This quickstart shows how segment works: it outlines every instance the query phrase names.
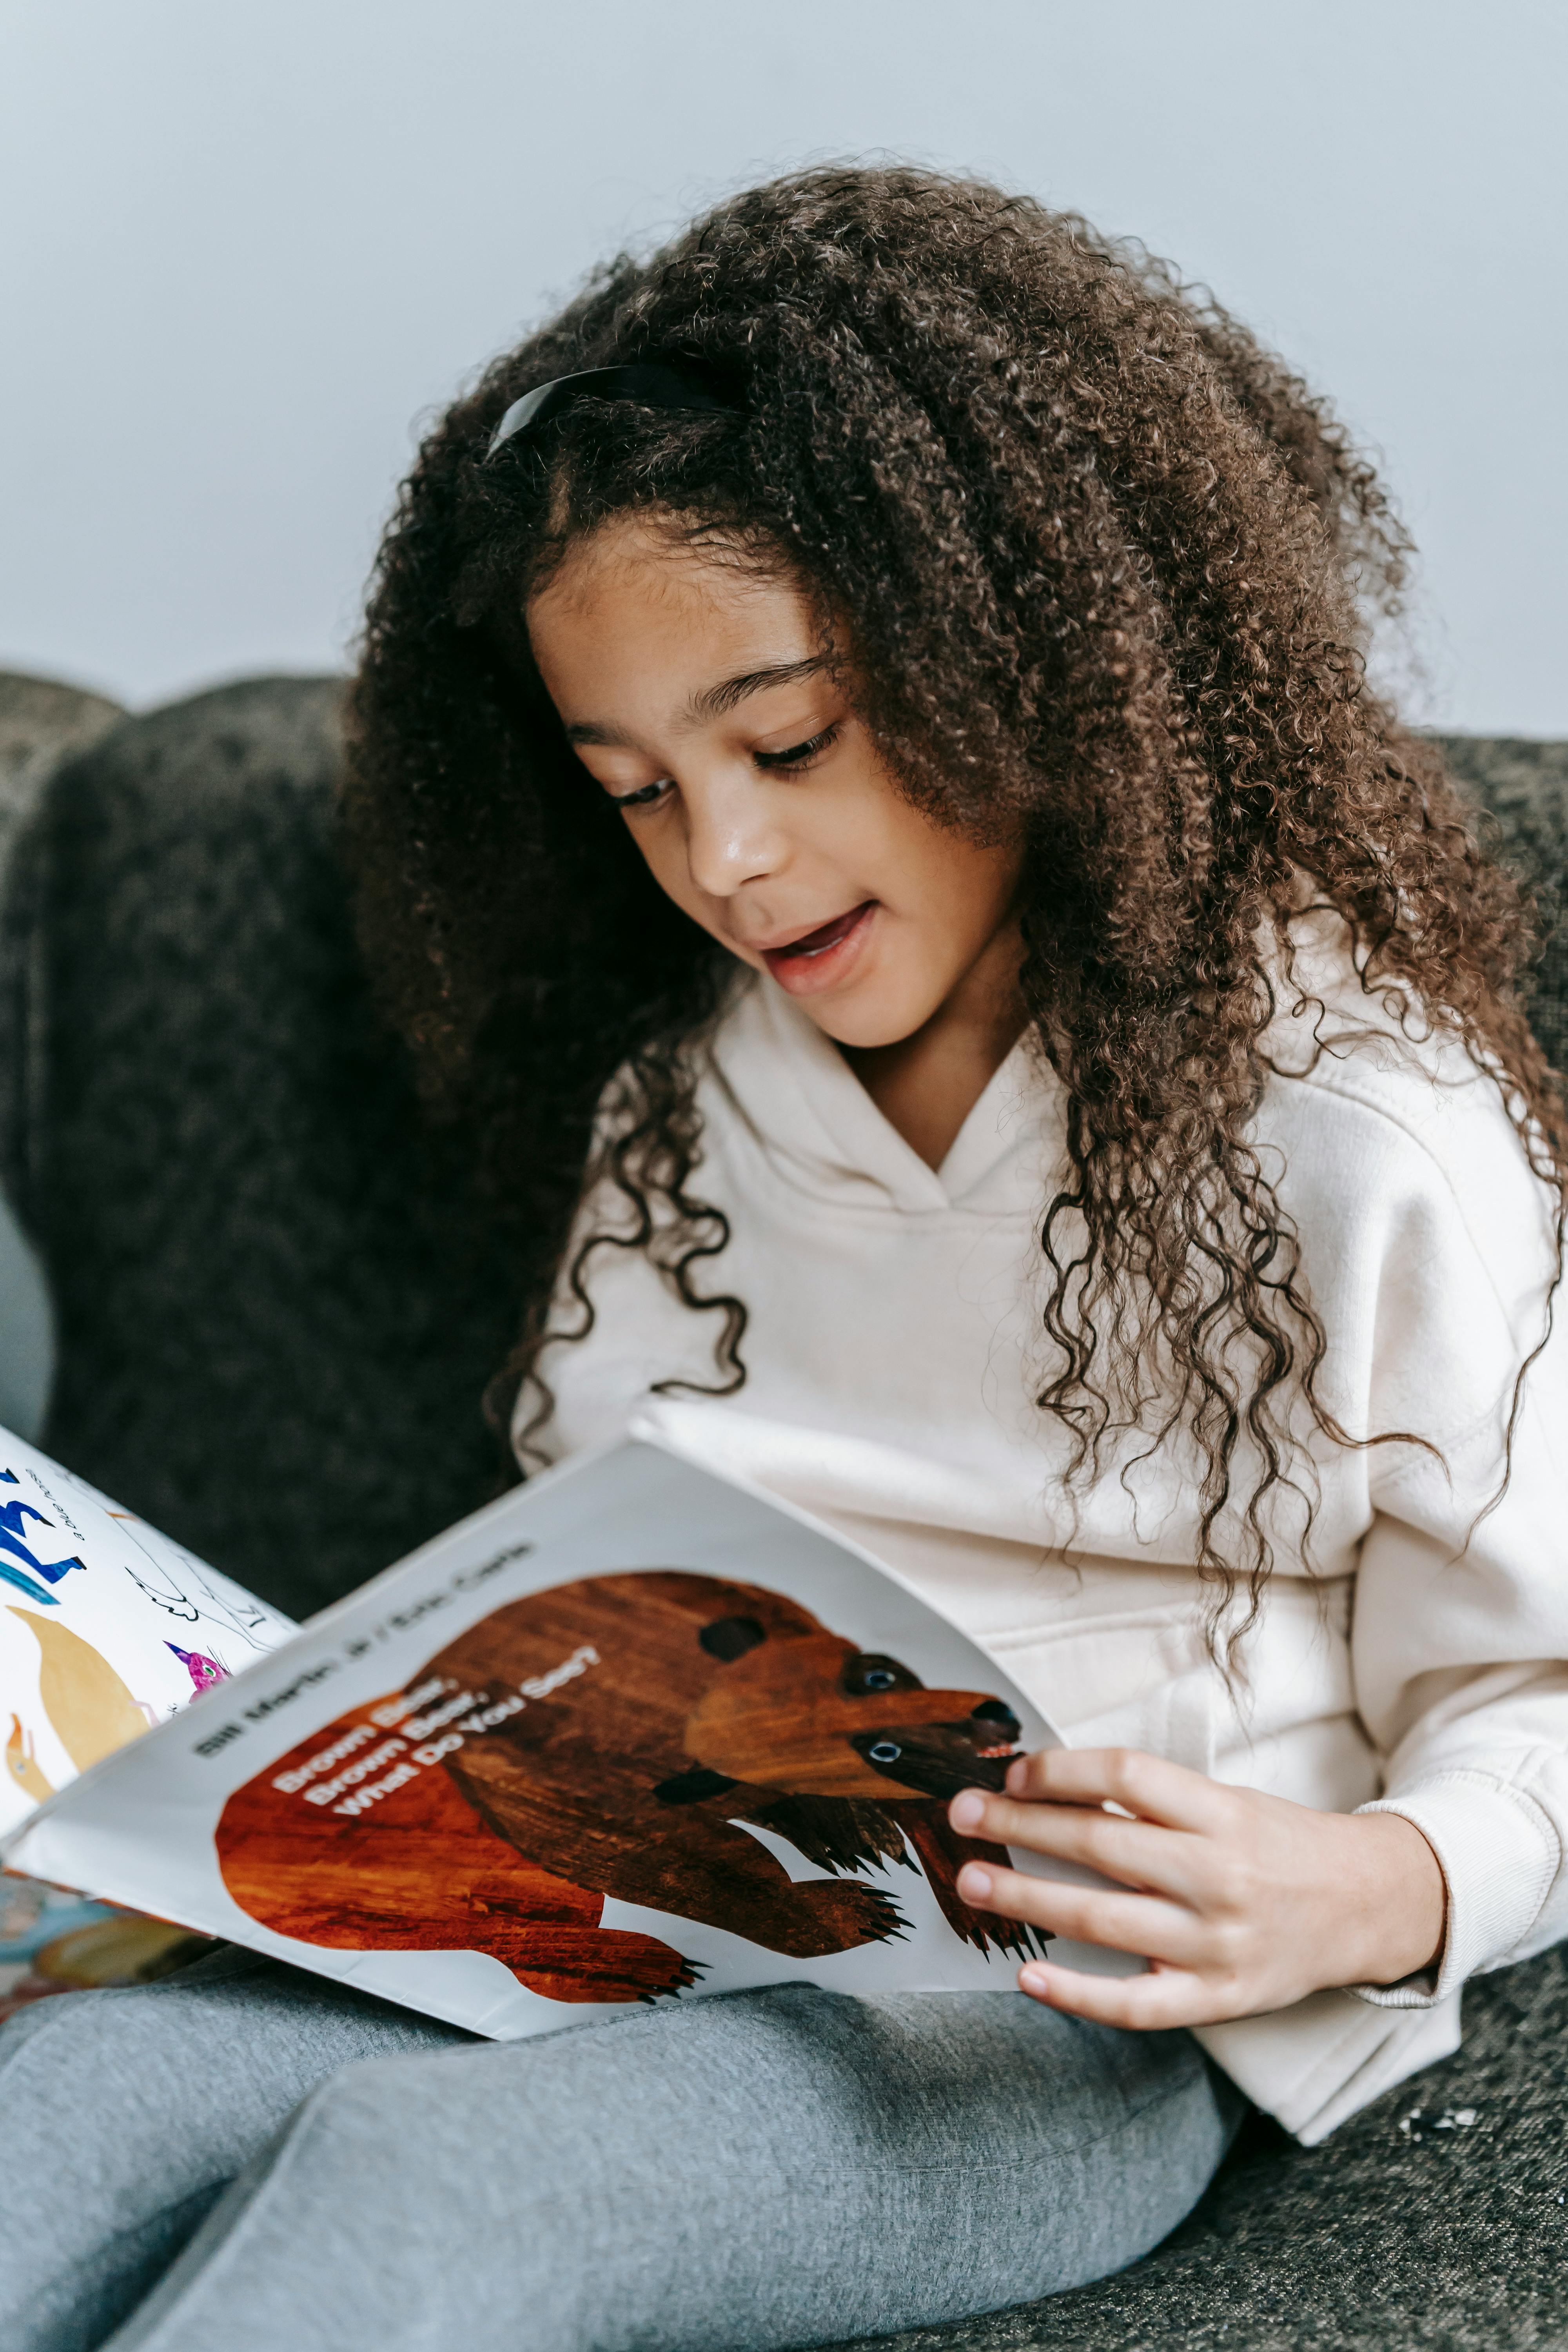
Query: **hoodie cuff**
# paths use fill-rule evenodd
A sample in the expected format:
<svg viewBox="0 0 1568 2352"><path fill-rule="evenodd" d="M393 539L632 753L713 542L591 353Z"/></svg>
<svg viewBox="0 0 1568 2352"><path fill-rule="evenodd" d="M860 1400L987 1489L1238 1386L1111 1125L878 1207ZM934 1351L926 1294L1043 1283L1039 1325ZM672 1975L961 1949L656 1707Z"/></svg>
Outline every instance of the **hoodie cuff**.
<svg viewBox="0 0 1568 2352"><path fill-rule="evenodd" d="M1397 1794L1363 1806L1358 1813L1398 1813L1420 1830L1436 1853L1446 1881L1447 1900L1445 1942L1438 1965L1387 1986L1358 1985L1345 1989L1371 2004L1392 2008L1429 2008L1455 1990L1477 1971L1503 1964L1529 1935L1563 1860L1559 1839L1547 1813L1523 1791L1479 1772L1455 1770L1435 1775Z"/></svg>

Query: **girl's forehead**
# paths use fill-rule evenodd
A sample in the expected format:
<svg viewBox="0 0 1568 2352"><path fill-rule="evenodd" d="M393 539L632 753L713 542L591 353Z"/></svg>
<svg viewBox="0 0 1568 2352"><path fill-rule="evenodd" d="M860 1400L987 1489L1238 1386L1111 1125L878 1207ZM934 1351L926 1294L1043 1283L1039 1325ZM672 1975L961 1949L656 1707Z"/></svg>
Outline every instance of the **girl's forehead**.
<svg viewBox="0 0 1568 2352"><path fill-rule="evenodd" d="M712 533L694 538L675 519L650 516L617 517L574 541L527 604L531 627L538 614L551 626L612 606L623 619L638 611L674 613L689 621L707 614L717 624L741 614L798 609L804 618L807 604L798 586L781 567L765 566L756 553Z"/></svg>
<svg viewBox="0 0 1568 2352"><path fill-rule="evenodd" d="M557 706L603 700L638 678L684 700L762 672L805 667L821 656L820 629L807 599L789 578L763 573L709 546L682 544L645 526L625 525L600 531L574 550L527 606L527 621L536 662Z"/></svg>

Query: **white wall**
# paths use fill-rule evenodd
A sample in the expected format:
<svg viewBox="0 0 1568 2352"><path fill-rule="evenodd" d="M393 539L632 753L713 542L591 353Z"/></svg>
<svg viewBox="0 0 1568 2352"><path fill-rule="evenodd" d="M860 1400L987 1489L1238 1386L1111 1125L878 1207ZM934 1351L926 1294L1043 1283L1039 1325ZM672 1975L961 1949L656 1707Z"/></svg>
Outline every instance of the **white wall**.
<svg viewBox="0 0 1568 2352"><path fill-rule="evenodd" d="M1475 730L1568 735L1568 667L1561 656L1568 497L1565 455L1568 8L1544 0L0 0L0 663L73 677L142 703L237 671L334 665L345 656L365 568L416 421L616 244L646 238L736 183L805 160L881 152L984 171L1170 253L1307 369L1384 458L1426 555L1416 634L1429 672L1423 713Z"/></svg>

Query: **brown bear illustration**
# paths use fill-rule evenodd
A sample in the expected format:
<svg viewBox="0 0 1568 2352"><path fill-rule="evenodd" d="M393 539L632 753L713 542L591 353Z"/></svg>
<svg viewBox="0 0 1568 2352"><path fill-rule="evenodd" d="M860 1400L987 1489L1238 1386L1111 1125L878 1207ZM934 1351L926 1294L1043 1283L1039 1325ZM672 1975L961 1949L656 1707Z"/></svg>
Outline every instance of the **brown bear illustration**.
<svg viewBox="0 0 1568 2352"><path fill-rule="evenodd" d="M301 1792L274 1786L367 1727L362 1709L315 1734L228 1800L216 1836L220 1866L227 1889L243 1910L278 1933L335 1950L480 1950L502 1961L527 1988L560 2001L627 2001L690 1986L696 1976L676 1950L651 1937L602 1928L603 1897L536 1868L487 1827L443 1769L416 1769L367 1816L346 1817L307 1804ZM357 1760L375 1757L386 1739L373 1723Z"/></svg>
<svg viewBox="0 0 1568 2352"><path fill-rule="evenodd" d="M918 1858L949 1925L973 1946L1025 1956L1038 1947L1032 1931L964 1906L954 1885L963 1861L1007 1857L950 1830L945 1800L966 1785L999 1786L1020 1727L1005 1704L981 1692L930 1691L897 1659L859 1651L784 1596L751 1586L674 1570L602 1576L565 1584L500 1608L432 1658L407 1695L348 1715L235 1793L216 1836L224 1880L243 1909L279 1932L338 1948L476 1948L493 1952L526 1983L560 2000L626 2000L680 1989L695 1971L672 1948L598 1925L606 1895L728 1930L790 1958L814 1958L898 1935L905 1924L889 1892L848 1874ZM826 1875L795 1881L743 1822L771 1832Z"/></svg>

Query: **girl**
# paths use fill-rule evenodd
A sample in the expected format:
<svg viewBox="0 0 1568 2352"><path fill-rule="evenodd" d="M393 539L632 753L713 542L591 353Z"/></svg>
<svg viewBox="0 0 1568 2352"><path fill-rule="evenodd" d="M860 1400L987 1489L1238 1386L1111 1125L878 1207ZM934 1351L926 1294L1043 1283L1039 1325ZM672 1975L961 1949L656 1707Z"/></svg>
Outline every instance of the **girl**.
<svg viewBox="0 0 1568 2352"><path fill-rule="evenodd" d="M513 1441L525 1466L616 1434L635 1412L870 1543L1003 1661L1072 1742L952 1802L956 1826L1098 1868L1109 1889L970 1869L968 1900L1152 1962L1123 1979L1030 1962L1014 1990L852 2000L789 1985L494 2046L240 1957L146 1990L47 2005L0 2040L12 2172L9 2347L786 2347L950 2319L1079 2284L1135 2259L1191 2208L1250 2096L1310 2141L1457 2042L1460 1984L1564 1934L1568 1602L1552 1436L1568 1402L1568 1357L1551 1318L1562 1254L1565 1115L1518 1003L1527 910L1478 846L1437 760L1367 688L1364 611L1396 597L1407 543L1324 407L1235 323L1145 258L1028 203L910 171L814 173L736 199L644 267L620 264L453 408L424 449L384 549L357 690L351 804L368 948L437 1092L475 1119L526 1264Z"/></svg>

